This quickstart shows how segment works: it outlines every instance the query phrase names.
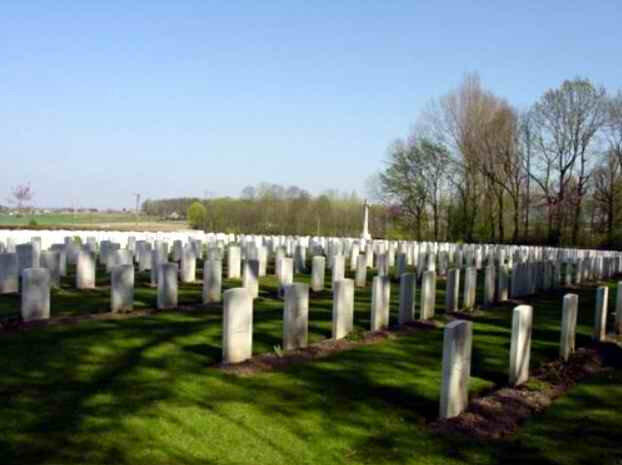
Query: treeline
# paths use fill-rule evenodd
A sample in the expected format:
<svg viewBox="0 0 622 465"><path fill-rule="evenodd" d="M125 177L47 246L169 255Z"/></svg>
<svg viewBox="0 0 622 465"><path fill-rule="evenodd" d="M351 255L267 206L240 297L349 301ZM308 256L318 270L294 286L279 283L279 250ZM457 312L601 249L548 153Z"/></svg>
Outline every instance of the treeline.
<svg viewBox="0 0 622 465"><path fill-rule="evenodd" d="M296 186L287 187L268 183L262 183L257 186L251 186L244 188L239 198L223 197L206 199L186 198L155 200L146 200L142 205L143 213L164 218L178 215L190 222L193 227L210 231L242 233L299 235L351 236L356 237L361 235L364 211L364 201L356 193L346 194L335 191L328 191L315 196ZM385 206L373 206L370 212L370 231L378 237L385 235L385 228L388 222ZM188 217L190 206L197 203L203 205L204 209L194 208Z"/></svg>
<svg viewBox="0 0 622 465"><path fill-rule="evenodd" d="M560 87L546 91L530 108L519 110L508 101L484 88L477 75L467 75L459 87L431 103L419 117L413 131L404 139L399 139L389 147L387 167L373 179L377 198L393 211L397 229L411 233L417 239L534 243L562 245L619 247L622 242L622 92L612 96L603 88L582 77L563 82Z"/></svg>

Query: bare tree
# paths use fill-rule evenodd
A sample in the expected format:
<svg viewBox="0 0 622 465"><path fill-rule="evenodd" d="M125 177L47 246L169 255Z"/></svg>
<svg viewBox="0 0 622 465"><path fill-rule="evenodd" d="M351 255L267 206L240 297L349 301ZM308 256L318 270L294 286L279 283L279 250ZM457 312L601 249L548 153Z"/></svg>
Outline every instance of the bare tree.
<svg viewBox="0 0 622 465"><path fill-rule="evenodd" d="M521 113L520 118L519 143L522 154L521 158L523 162L523 171L525 175L523 199L524 219L524 228L523 237L529 237L531 205L532 206L531 178L528 173L531 173L533 153L535 142L535 131L532 113L528 111Z"/></svg>
<svg viewBox="0 0 622 465"><path fill-rule="evenodd" d="M11 193L9 198L9 202L15 205L18 212L22 212L27 206L28 208L28 203L33 199L34 194L29 183L18 185L12 188Z"/></svg>
<svg viewBox="0 0 622 465"><path fill-rule="evenodd" d="M482 149L480 159L480 169L489 182L498 204L498 223L500 240L504 241L504 202L506 197L511 200L513 211L513 224L512 241L517 243L519 231L521 211L521 196L524 174L522 154L519 143L519 134L520 126L518 114L508 103L491 95L488 102L489 114L482 132Z"/></svg>
<svg viewBox="0 0 622 465"><path fill-rule="evenodd" d="M613 151L609 151L599 165L594 171L594 199L605 220L608 246L613 243L615 228L618 222L617 213L619 209L622 192L622 165L617 153Z"/></svg>
<svg viewBox="0 0 622 465"><path fill-rule="evenodd" d="M560 243L565 217L565 207L572 207L574 211L572 229L572 242L577 243L583 197L586 193L593 165L591 146L595 136L605 123L606 95L604 88L595 88L589 80L578 78L572 81L564 81L560 88L547 91L533 107L534 122L537 133L538 153L538 162L529 174L543 191L550 210L550 240L555 243ZM569 192L569 184L572 178L575 182L574 192Z"/></svg>
<svg viewBox="0 0 622 465"><path fill-rule="evenodd" d="M452 157L452 176L448 177L461 203L460 211L464 230L464 239L469 242L473 241L476 222L484 189L486 184L481 174L480 161L481 138L484 118L488 107L489 96L482 88L478 74L474 73L466 75L458 88L442 97L437 104L432 104L426 113L422 117L432 129L436 139L448 146Z"/></svg>
<svg viewBox="0 0 622 465"><path fill-rule="evenodd" d="M607 110L607 120L605 126L605 133L608 145L607 151L616 155L622 164L622 91L619 91L617 95L608 101Z"/></svg>
<svg viewBox="0 0 622 465"><path fill-rule="evenodd" d="M439 241L440 223L440 213L441 209L442 193L447 183L446 178L450 157L449 152L445 146L441 144L433 142L425 138L421 138L418 142L422 153L424 169L423 175L426 183L426 189L428 193L427 199L432 211L433 223L433 236L435 241Z"/></svg>

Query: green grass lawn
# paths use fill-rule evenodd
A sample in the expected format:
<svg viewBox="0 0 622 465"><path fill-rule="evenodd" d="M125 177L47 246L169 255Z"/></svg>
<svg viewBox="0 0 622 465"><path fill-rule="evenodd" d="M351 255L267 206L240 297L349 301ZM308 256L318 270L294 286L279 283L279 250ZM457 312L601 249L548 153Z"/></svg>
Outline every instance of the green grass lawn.
<svg viewBox="0 0 622 465"><path fill-rule="evenodd" d="M291 366L286 370L242 378L217 371L213 365L221 360L221 304L214 304L188 312L166 312L151 316L119 320L94 321L2 334L0 357L0 462L5 463L233 464L474 463L619 463L620 439L618 413L622 404L621 370L584 382L542 416L535 417L512 439L476 442L433 435L425 425L437 418L441 368L442 329L435 329L346 351L312 363ZM506 384L512 305L492 307L475 317L471 393ZM535 320L532 366L558 356L562 290L532 299ZM277 281L270 277L262 279L261 295L254 307L254 353L273 351L282 338L282 303L275 297ZM79 293L71 289L72 275L52 297L52 316L75 315L109 310L109 291L105 275L99 269L98 290ZM310 338L314 342L331 336L331 293L327 291L311 297ZM577 345L589 343L594 307L594 289L581 288ZM360 329L369 327L370 290L356 290L355 323ZM146 287L147 274L137 274L136 308L155 306L155 290ZM180 304L200 304L201 285L193 284L180 287ZM17 312L18 298L0 295L0 315L7 319ZM445 282L438 281L437 312L442 313ZM392 319L397 320L398 284L393 282ZM239 286L239 282L226 280L225 287ZM295 281L308 281L308 276L299 275Z"/></svg>
<svg viewBox="0 0 622 465"><path fill-rule="evenodd" d="M33 219L37 226L60 226L67 225L71 226L96 224L139 223L158 223L158 218L141 215L137 217L132 213L79 212L74 214L68 213L59 213L37 214L33 216L27 214L20 216L13 216L6 214L0 214L0 226L28 226Z"/></svg>
<svg viewBox="0 0 622 465"><path fill-rule="evenodd" d="M580 383L565 396L555 402L552 407L541 416L530 419L519 433L500 447L498 452L504 463L512 464L531 463L551 464L555 463L619 465L622 461L622 431L620 427L620 408L622 404L622 365L618 365L618 370L599 375Z"/></svg>

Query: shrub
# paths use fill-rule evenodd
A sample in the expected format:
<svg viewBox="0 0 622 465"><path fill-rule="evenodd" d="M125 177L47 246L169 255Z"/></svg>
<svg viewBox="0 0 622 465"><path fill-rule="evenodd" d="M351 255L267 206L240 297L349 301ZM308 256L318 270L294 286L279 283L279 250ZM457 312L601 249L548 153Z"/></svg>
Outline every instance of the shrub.
<svg viewBox="0 0 622 465"><path fill-rule="evenodd" d="M194 201L189 207L187 211L187 216L188 222L192 228L197 229L201 229L204 227L207 214L207 211L204 205L197 201Z"/></svg>

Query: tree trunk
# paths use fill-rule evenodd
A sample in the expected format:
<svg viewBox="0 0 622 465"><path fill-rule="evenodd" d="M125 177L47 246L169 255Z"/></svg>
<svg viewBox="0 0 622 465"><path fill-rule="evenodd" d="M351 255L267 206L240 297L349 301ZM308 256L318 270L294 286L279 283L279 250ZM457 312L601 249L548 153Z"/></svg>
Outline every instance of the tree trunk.
<svg viewBox="0 0 622 465"><path fill-rule="evenodd" d="M531 199L530 194L531 176L531 152L528 147L527 154L527 164L526 168L527 172L526 183L525 208L524 236L525 238L529 238L529 225L530 207Z"/></svg>
<svg viewBox="0 0 622 465"><path fill-rule="evenodd" d="M581 199L579 199L575 208L573 224L572 233L572 245L575 246L579 245L578 240L579 232L579 228L581 216L582 208L582 203Z"/></svg>
<svg viewBox="0 0 622 465"><path fill-rule="evenodd" d="M494 211L491 207L488 211L488 219L490 231L490 242L496 242L496 220L495 216ZM491 203L495 202L493 200Z"/></svg>
<svg viewBox="0 0 622 465"><path fill-rule="evenodd" d="M445 241L449 242L450 238L451 230L453 226L452 222L451 201L447 201L447 216L445 236Z"/></svg>
<svg viewBox="0 0 622 465"><path fill-rule="evenodd" d="M547 202L548 204L548 239L549 245L551 245L555 244L554 230L554 206L551 202Z"/></svg>
<svg viewBox="0 0 622 465"><path fill-rule="evenodd" d="M527 190L525 200L525 212L524 231L524 235L526 239L529 235L529 227L530 205L530 200L529 185L529 181L527 184Z"/></svg>
<svg viewBox="0 0 622 465"><path fill-rule="evenodd" d="M614 209L614 198L612 194L608 200L608 210L607 227L608 245L611 246L613 245L613 236L614 214L615 214Z"/></svg>
<svg viewBox="0 0 622 465"><path fill-rule="evenodd" d="M432 212L434 216L434 242L438 242L438 219L439 215L438 210L438 205L435 203L432 207Z"/></svg>
<svg viewBox="0 0 622 465"><path fill-rule="evenodd" d="M499 236L499 242L503 243L505 239L504 226L504 216L503 218L504 205L503 192L502 192L498 194L498 204L499 210L498 214Z"/></svg>

